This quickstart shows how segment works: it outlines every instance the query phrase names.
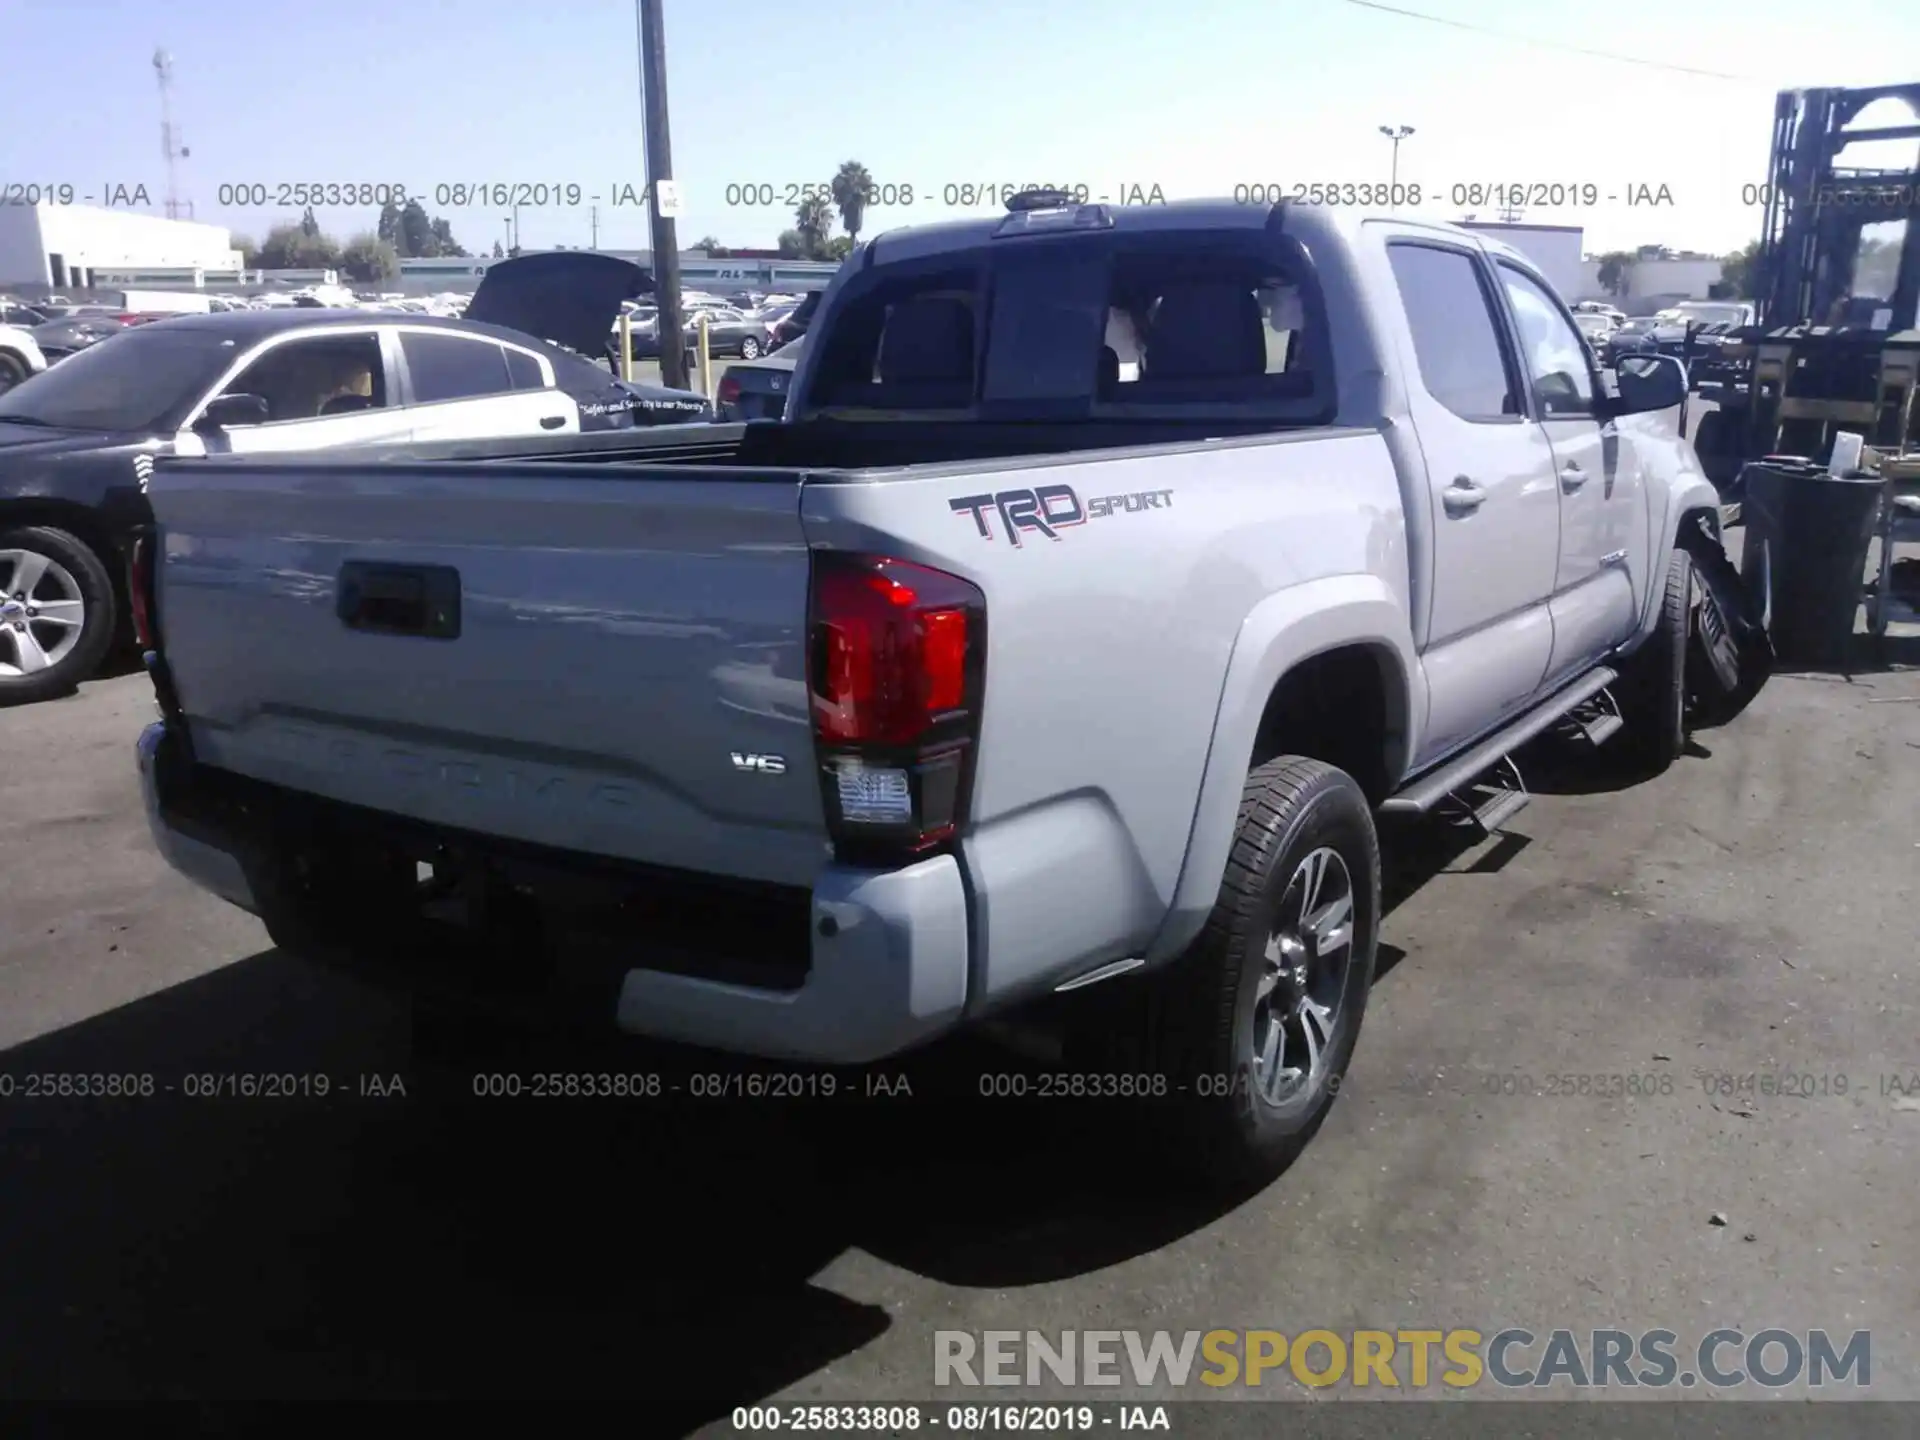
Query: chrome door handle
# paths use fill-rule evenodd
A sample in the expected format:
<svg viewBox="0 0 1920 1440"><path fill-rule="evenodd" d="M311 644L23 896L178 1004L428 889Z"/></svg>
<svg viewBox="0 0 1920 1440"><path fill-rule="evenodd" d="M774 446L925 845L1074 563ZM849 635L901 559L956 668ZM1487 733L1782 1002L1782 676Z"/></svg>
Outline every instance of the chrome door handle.
<svg viewBox="0 0 1920 1440"><path fill-rule="evenodd" d="M1487 498L1487 491L1464 475L1456 477L1442 495L1444 506L1449 516L1457 518L1473 514Z"/></svg>
<svg viewBox="0 0 1920 1440"><path fill-rule="evenodd" d="M1573 493L1583 486L1588 476L1577 464L1569 463L1560 472L1560 480L1563 491L1567 493Z"/></svg>

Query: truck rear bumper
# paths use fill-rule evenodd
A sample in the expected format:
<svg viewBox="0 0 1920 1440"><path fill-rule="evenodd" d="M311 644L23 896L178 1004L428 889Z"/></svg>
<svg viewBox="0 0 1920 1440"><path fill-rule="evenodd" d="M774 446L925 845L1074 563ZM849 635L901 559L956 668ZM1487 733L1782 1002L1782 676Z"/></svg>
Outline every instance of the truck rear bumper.
<svg viewBox="0 0 1920 1440"><path fill-rule="evenodd" d="M250 913L259 914L258 905L242 866L231 849L176 829L162 813L158 782L158 770L166 726L162 721L147 726L136 743L145 812L156 847L174 869L203 888Z"/></svg>
<svg viewBox="0 0 1920 1440"><path fill-rule="evenodd" d="M564 1018L611 1025L630 1033L754 1056L830 1064L859 1064L902 1052L958 1024L966 1006L969 971L969 933L965 890L957 860L945 854L899 870L867 871L826 864L813 884L805 976L792 988L769 988L637 964L621 957L603 982L575 985L566 991L568 1002L586 1004ZM169 864L201 887L267 920L278 944L288 945L258 875L257 849L239 829L224 826L217 807L192 804L196 770L167 740L165 723L155 723L141 734L137 747L145 808L156 845ZM296 942L303 957L351 971L388 988L404 991L459 988L468 968L415 965L404 945L372 957L353 948ZM525 992L525 1009L544 1012L553 994ZM619 949L645 952L650 936L634 932ZM520 992L509 992L508 1002L520 1008Z"/></svg>

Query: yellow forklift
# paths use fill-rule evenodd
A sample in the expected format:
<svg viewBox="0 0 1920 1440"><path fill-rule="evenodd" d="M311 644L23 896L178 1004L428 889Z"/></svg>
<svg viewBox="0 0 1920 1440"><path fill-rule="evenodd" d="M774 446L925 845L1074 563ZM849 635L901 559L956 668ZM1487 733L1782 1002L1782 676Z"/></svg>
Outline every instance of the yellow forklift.
<svg viewBox="0 0 1920 1440"><path fill-rule="evenodd" d="M1915 397L1920 358L1920 88L1918 83L1852 89L1824 88L1782 92L1777 97L1769 180L1759 190L1765 218L1757 264L1758 320L1718 345L1699 392L1717 408L1702 416L1695 444L1707 473L1730 499L1738 498L1743 467L1753 461L1786 455L1824 463L1831 456L1836 432L1855 431L1875 450L1895 453L1920 449ZM1848 149L1866 142L1914 141L1913 159L1903 168L1865 168L1843 164ZM1903 101L1912 113L1905 125L1861 126L1862 111L1887 99Z"/></svg>

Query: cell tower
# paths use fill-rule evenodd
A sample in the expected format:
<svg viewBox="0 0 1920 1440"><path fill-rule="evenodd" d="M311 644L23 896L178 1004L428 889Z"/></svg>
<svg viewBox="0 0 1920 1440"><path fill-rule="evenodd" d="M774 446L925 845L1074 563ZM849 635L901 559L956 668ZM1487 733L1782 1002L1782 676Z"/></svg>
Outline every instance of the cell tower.
<svg viewBox="0 0 1920 1440"><path fill-rule="evenodd" d="M165 48L155 50L152 62L156 75L161 101L161 135L166 168L165 215L170 219L180 219L183 208L188 219L192 217L192 202L181 203L178 191L178 161L189 157L190 151L182 144L172 117L171 95L172 87L172 58Z"/></svg>

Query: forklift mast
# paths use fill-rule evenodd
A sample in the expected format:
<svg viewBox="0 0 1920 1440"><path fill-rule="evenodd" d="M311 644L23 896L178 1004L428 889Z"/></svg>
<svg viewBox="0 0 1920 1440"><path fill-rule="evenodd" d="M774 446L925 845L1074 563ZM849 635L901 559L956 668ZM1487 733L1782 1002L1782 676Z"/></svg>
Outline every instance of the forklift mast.
<svg viewBox="0 0 1920 1440"><path fill-rule="evenodd" d="M1882 329L1913 330L1920 296L1920 160L1903 169L1873 170L1840 166L1839 159L1848 146L1873 141L1920 140L1920 83L1854 89L1816 88L1781 92L1777 97L1763 231L1756 266L1759 324L1765 330L1838 324L1873 325L1865 310L1876 304L1893 312ZM1894 281L1889 294L1863 297L1852 307L1862 232L1867 226L1906 221ZM1865 107L1885 99L1903 100L1915 115L1907 124L1869 129L1850 129Z"/></svg>

